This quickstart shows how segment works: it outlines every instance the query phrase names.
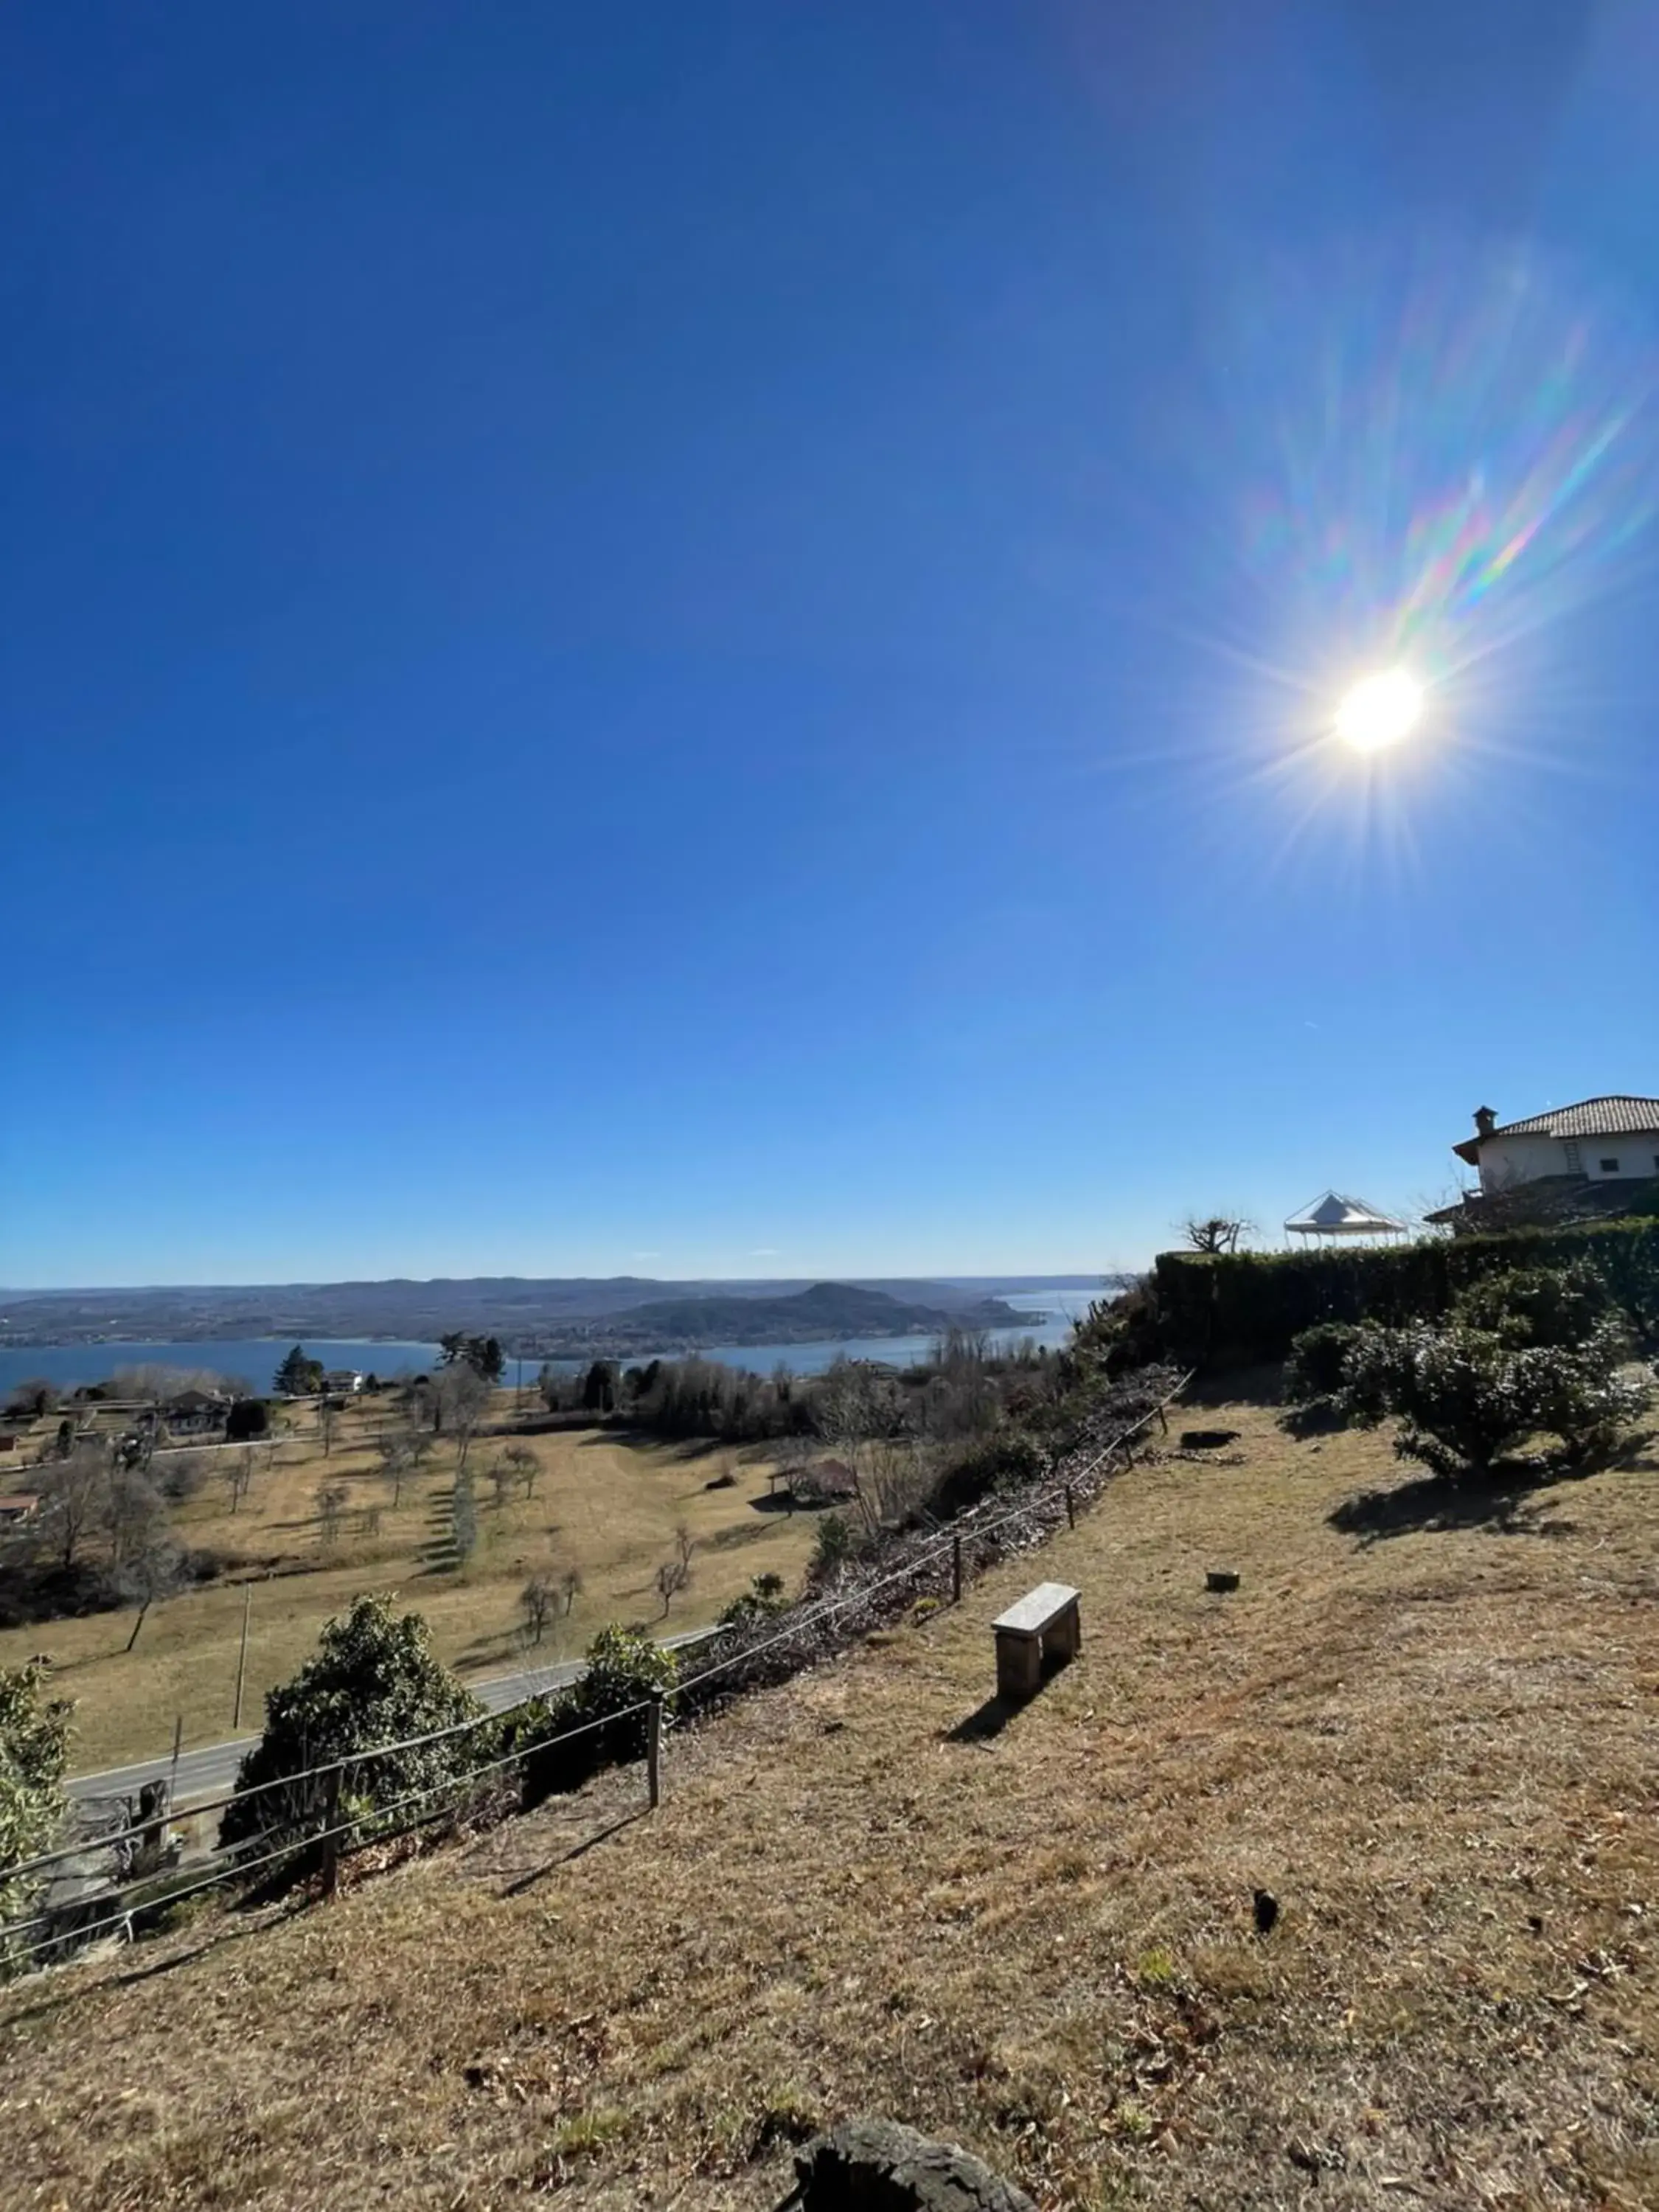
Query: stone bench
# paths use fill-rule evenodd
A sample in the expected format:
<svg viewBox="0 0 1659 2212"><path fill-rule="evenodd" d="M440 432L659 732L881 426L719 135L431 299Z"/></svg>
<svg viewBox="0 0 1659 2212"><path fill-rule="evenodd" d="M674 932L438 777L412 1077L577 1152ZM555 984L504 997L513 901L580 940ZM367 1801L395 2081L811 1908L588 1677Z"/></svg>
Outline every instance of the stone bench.
<svg viewBox="0 0 1659 2212"><path fill-rule="evenodd" d="M1040 1688L1045 1665L1070 1659L1080 1650L1079 1591L1066 1585L1045 1582L1033 1589L992 1623L995 1640L998 1697L1013 1701L1030 1697Z"/></svg>

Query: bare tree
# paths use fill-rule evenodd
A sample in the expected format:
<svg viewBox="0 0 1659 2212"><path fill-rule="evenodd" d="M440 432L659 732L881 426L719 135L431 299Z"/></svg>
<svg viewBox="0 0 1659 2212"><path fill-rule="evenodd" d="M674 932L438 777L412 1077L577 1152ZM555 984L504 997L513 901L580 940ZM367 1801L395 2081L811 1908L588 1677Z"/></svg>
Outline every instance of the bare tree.
<svg viewBox="0 0 1659 2212"><path fill-rule="evenodd" d="M526 1629L532 1641L538 1645L543 1640L547 1622L556 1606L554 1584L547 1575L539 1572L530 1578L520 1595L520 1605L525 1615Z"/></svg>
<svg viewBox="0 0 1659 2212"><path fill-rule="evenodd" d="M393 1510L399 1507L404 1481L417 1474L432 1450L434 1440L430 1432L412 1422L394 1427L377 1439L376 1448L384 1479L392 1486Z"/></svg>
<svg viewBox="0 0 1659 2212"><path fill-rule="evenodd" d="M536 1482L541 1471L539 1462L533 1449L522 1442L515 1442L507 1445L501 1455L501 1461L511 1472L513 1478L521 1483L526 1500L533 1497Z"/></svg>
<svg viewBox="0 0 1659 2212"><path fill-rule="evenodd" d="M331 1547L338 1537L343 1510L349 1494L344 1484L335 1482L319 1485L315 1494L315 1503L319 1519L320 1540L325 1547Z"/></svg>
<svg viewBox="0 0 1659 2212"><path fill-rule="evenodd" d="M465 1471L471 1437L490 1400L490 1384L466 1361L460 1360L440 1370L435 1387L442 1428L457 1440L457 1474Z"/></svg>
<svg viewBox="0 0 1659 2212"><path fill-rule="evenodd" d="M104 1452L99 1448L83 1445L52 1468L40 1487L40 1522L47 1540L65 1571L73 1571L82 1559L87 1544L105 1518L111 1470Z"/></svg>
<svg viewBox="0 0 1659 2212"><path fill-rule="evenodd" d="M362 1510L360 1524L362 1533L368 1536L379 1535L382 1517L382 1508L378 1504L371 1504Z"/></svg>
<svg viewBox="0 0 1659 2212"><path fill-rule="evenodd" d="M495 1510L499 1512L503 1509L516 1479L514 1469L507 1463L505 1454L501 1454L493 1461L488 1471L494 1487Z"/></svg>
<svg viewBox="0 0 1659 2212"><path fill-rule="evenodd" d="M662 1615L667 1617L673 1597L685 1588L690 1577L690 1569L678 1558L663 1563L656 1571L655 1586L662 1602Z"/></svg>
<svg viewBox="0 0 1659 2212"><path fill-rule="evenodd" d="M325 1390L317 1401L318 1432L321 1439L325 1459L331 1455L338 1407L338 1402Z"/></svg>
<svg viewBox="0 0 1659 2212"><path fill-rule="evenodd" d="M120 1594L138 1608L125 1650L130 1654L135 1648L151 1605L179 1588L184 1579L184 1557L166 1531L164 1525L150 1534L143 1544L124 1562L115 1576L116 1586Z"/></svg>
<svg viewBox="0 0 1659 2212"><path fill-rule="evenodd" d="M235 1451L226 1451L222 1455L223 1471L230 1498L232 1515L235 1515L252 1486L256 1463L254 1449L250 1443Z"/></svg>
<svg viewBox="0 0 1659 2212"><path fill-rule="evenodd" d="M1186 1218L1179 1225L1179 1231L1190 1249L1212 1255L1234 1252L1241 1238L1252 1234L1255 1224L1243 1216L1218 1212L1206 1217L1195 1215Z"/></svg>
<svg viewBox="0 0 1659 2212"><path fill-rule="evenodd" d="M880 1527L905 1523L923 1503L931 1485L933 1469L927 1450L907 1437L881 1437L871 1440L862 1449L855 1472L858 1512L872 1533Z"/></svg>
<svg viewBox="0 0 1659 2212"><path fill-rule="evenodd" d="M676 1553L679 1564L686 1571L685 1578L689 1583L691 1561L696 1547L696 1540L688 1525L682 1522L676 1526L674 1535Z"/></svg>
<svg viewBox="0 0 1659 2212"><path fill-rule="evenodd" d="M583 1587L583 1580L579 1569L572 1566L565 1570L560 1580L560 1590L564 1601L564 1609L567 1619L574 1608L574 1605Z"/></svg>
<svg viewBox="0 0 1659 2212"><path fill-rule="evenodd" d="M167 1540L168 1526L165 1504L147 1475L139 1470L117 1468L108 1472L100 1498L100 1516L108 1545L111 1567L118 1577L129 1564Z"/></svg>

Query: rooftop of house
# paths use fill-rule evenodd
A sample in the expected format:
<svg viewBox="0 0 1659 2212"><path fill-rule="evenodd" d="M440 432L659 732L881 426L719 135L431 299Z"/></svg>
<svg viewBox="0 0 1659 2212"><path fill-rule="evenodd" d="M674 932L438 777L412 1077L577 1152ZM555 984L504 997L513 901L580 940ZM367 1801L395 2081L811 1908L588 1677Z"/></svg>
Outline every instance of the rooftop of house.
<svg viewBox="0 0 1659 2212"><path fill-rule="evenodd" d="M1481 1108L1476 1113L1477 1135L1453 1146L1455 1152L1471 1164L1478 1164L1478 1146L1487 1139L1523 1135L1540 1135L1561 1139L1596 1139L1659 1132L1659 1098L1620 1094L1598 1097L1504 1123L1498 1122L1492 1109Z"/></svg>

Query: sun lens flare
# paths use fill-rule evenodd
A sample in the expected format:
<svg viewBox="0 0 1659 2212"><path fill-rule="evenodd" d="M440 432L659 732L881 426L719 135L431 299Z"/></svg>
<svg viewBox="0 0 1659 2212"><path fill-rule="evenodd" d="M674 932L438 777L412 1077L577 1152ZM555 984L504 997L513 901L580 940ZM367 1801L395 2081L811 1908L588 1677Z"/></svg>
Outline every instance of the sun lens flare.
<svg viewBox="0 0 1659 2212"><path fill-rule="evenodd" d="M1419 720L1423 705L1422 687L1403 670L1396 669L1371 674L1355 683L1341 701L1335 718L1336 734L1355 750L1368 754L1389 747L1407 737Z"/></svg>

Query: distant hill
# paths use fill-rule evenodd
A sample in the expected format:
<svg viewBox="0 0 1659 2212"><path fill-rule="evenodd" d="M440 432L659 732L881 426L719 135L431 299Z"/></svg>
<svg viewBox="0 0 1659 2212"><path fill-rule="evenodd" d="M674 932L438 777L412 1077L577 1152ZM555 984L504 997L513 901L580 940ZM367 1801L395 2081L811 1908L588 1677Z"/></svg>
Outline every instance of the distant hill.
<svg viewBox="0 0 1659 2212"><path fill-rule="evenodd" d="M606 1279L471 1278L243 1286L175 1286L8 1291L0 1296L0 1343L15 1346L118 1341L186 1342L234 1338L398 1339L430 1342L452 1329L497 1335L511 1346L544 1350L550 1337L572 1332L586 1345L592 1333L575 1324L620 1326L621 1317L649 1308L670 1313L701 1306L670 1339L708 1343L807 1340L807 1336L897 1334L947 1324L1012 1326L1024 1317L993 1298L996 1323L984 1321L988 1302L982 1288L913 1280L815 1285L805 1279L664 1281L626 1275ZM825 1291L848 1302L863 1294L881 1300L866 1328L851 1303L827 1310ZM709 1312L725 1307L734 1325L714 1327ZM760 1310L782 1306L782 1318L761 1325ZM817 1317L805 1335L791 1335L803 1316ZM922 1316L915 1321L895 1319L894 1308ZM817 1299L817 1307L792 1305L796 1298Z"/></svg>
<svg viewBox="0 0 1659 2212"><path fill-rule="evenodd" d="M650 1302L545 1333L534 1348L549 1355L666 1351L733 1346L903 1336L956 1328L996 1328L1034 1324L1036 1319L989 1297L955 1306L903 1300L863 1285L824 1281L792 1296L698 1295Z"/></svg>

